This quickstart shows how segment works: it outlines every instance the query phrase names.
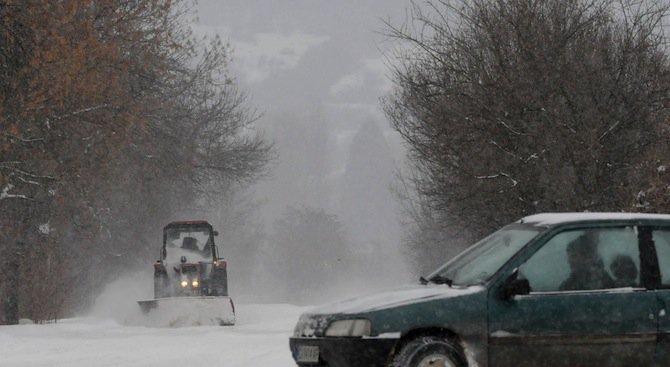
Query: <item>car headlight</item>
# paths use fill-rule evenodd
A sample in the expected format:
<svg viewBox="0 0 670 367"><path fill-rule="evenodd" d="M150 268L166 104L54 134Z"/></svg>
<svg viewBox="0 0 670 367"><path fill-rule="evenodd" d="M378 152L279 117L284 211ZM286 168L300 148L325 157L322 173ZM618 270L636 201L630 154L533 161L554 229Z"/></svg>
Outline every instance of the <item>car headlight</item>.
<svg viewBox="0 0 670 367"><path fill-rule="evenodd" d="M196 288L199 287L199 281L197 280L193 280L192 283L192 287Z"/></svg>
<svg viewBox="0 0 670 367"><path fill-rule="evenodd" d="M329 325L326 331L325 335L331 337L352 337L369 336L371 333L371 323L369 320L361 319L352 319L350 320L341 320L333 322Z"/></svg>
<svg viewBox="0 0 670 367"><path fill-rule="evenodd" d="M186 280L182 280L180 284L182 286L180 287L186 288L188 285L188 281Z"/></svg>

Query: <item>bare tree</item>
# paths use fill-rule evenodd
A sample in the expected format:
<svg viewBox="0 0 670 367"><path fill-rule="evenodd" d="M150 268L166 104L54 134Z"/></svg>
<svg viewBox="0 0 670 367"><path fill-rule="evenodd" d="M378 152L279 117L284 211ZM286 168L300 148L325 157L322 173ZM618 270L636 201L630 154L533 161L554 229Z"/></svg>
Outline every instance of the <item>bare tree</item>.
<svg viewBox="0 0 670 367"><path fill-rule="evenodd" d="M401 26L389 26L389 34L402 45L391 60L396 91L385 100L385 110L394 127L408 144L414 172L410 182L417 195L413 196L442 233L455 235L455 246L527 214L550 211L619 210L631 209L631 203L651 174L647 160L660 142L666 142L670 86L667 38L663 26L670 4L660 1L590 0L433 0L412 7L410 21ZM436 248L445 246L441 238L439 243L424 245Z"/></svg>
<svg viewBox="0 0 670 367"><path fill-rule="evenodd" d="M38 319L51 318L72 311L79 301L90 299L101 282L139 262L150 263L155 247L149 236L179 209L192 204L215 189L226 190L234 183L249 183L261 175L271 154L271 146L249 128L257 116L229 73L228 46L215 39L208 43L194 37L187 26L191 1L151 0L129 1L101 0L77 0L58 2L42 0L0 0L0 79L3 88L0 105L0 231L3 235L0 251L15 271L15 278L0 274L0 298L7 301L5 322L15 322L19 315ZM35 267L31 261L36 258L49 259L49 267ZM46 279L60 279L65 286L46 287Z"/></svg>

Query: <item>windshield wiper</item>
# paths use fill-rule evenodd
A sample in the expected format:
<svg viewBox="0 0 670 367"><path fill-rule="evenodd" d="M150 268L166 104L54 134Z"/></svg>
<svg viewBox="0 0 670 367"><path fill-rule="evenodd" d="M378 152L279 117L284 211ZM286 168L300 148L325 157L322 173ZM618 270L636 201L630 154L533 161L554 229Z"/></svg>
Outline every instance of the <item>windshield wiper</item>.
<svg viewBox="0 0 670 367"><path fill-rule="evenodd" d="M420 281L422 285L425 285L431 282L435 284L446 284L450 287L452 287L453 281L449 278L438 275L436 275L428 279L427 279L422 276L420 277Z"/></svg>

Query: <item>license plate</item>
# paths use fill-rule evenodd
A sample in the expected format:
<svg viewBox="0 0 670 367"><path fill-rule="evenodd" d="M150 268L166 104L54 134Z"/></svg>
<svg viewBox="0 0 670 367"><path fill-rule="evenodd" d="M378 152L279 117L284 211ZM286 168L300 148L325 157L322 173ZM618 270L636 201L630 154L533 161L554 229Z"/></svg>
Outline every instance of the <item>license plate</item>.
<svg viewBox="0 0 670 367"><path fill-rule="evenodd" d="M319 346L298 346L298 356L297 361L299 362L314 363L318 363L319 359Z"/></svg>

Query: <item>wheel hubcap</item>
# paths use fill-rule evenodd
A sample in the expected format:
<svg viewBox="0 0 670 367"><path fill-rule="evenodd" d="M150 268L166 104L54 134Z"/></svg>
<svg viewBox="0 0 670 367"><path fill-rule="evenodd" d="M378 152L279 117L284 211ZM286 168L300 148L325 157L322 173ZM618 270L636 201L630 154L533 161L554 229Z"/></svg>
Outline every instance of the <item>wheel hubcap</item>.
<svg viewBox="0 0 670 367"><path fill-rule="evenodd" d="M443 354L432 354L423 358L416 367L456 367L448 357Z"/></svg>

